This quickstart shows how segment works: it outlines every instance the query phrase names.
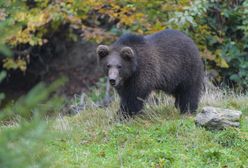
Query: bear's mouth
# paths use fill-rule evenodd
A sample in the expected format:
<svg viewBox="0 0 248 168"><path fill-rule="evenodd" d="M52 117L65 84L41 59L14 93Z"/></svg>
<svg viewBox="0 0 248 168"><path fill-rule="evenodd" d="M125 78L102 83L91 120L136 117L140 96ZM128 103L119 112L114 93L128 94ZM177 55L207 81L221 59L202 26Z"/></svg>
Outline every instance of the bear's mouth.
<svg viewBox="0 0 248 168"><path fill-rule="evenodd" d="M112 86L114 86L116 82L114 79L110 79L109 81Z"/></svg>
<svg viewBox="0 0 248 168"><path fill-rule="evenodd" d="M118 87L119 86L121 82L121 78L116 78L118 79L109 79L109 82L112 87Z"/></svg>

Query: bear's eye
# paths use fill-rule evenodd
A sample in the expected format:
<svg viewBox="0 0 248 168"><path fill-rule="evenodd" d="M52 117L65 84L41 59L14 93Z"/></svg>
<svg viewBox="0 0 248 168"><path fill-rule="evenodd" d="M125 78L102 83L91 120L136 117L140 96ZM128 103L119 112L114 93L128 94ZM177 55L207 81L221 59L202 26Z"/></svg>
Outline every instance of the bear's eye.
<svg viewBox="0 0 248 168"><path fill-rule="evenodd" d="M117 65L117 68L120 69L123 67L121 65Z"/></svg>
<svg viewBox="0 0 248 168"><path fill-rule="evenodd" d="M108 69L111 67L109 63L107 66Z"/></svg>

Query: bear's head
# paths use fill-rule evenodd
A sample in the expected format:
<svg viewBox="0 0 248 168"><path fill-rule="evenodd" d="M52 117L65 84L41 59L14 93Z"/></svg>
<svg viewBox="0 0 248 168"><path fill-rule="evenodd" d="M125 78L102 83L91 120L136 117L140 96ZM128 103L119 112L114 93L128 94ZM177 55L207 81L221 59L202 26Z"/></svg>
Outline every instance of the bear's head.
<svg viewBox="0 0 248 168"><path fill-rule="evenodd" d="M131 77L134 72L136 71L137 63L137 59L136 55L134 51L131 47L127 46L125 46L119 47L121 46L116 47L103 45L99 45L96 51L101 63L102 63L105 72L111 85L115 87L122 86L125 81L126 80Z"/></svg>

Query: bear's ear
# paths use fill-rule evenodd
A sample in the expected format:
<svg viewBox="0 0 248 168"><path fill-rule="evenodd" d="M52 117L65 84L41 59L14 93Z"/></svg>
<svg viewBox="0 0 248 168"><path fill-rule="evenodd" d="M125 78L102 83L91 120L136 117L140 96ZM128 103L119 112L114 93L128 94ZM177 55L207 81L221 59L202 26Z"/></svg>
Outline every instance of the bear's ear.
<svg viewBox="0 0 248 168"><path fill-rule="evenodd" d="M100 59L100 60L107 56L109 53L109 47L105 45L99 45L96 50L96 52L98 56Z"/></svg>
<svg viewBox="0 0 248 168"><path fill-rule="evenodd" d="M132 48L128 47L124 47L121 49L121 53L120 53L123 58L124 59L130 61L134 58L135 54L134 56L134 52Z"/></svg>

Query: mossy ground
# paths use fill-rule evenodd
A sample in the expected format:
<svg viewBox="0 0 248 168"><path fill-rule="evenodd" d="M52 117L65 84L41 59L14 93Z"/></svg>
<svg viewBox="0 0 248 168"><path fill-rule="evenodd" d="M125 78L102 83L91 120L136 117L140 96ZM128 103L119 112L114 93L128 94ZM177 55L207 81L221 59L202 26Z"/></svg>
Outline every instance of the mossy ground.
<svg viewBox="0 0 248 168"><path fill-rule="evenodd" d="M224 92L219 90L215 90L206 93L203 97L200 105L199 110L204 106L209 105L218 107L236 109L243 112L240 129L235 128L231 128L221 131L209 131L203 128L196 126L194 122L194 115L180 115L173 105L173 99L163 94L159 93L149 100L145 109L144 114L124 122L119 122L114 119L115 112L118 108L118 103L117 99L107 108L98 108L91 102L85 101L86 106L79 114L69 117L62 117L54 121L50 121L52 126L49 131L54 137L48 142L44 142L44 150L54 154L55 157L53 165L55 167L118 167L195 167L222 167L228 167L232 168L241 167L248 167L248 95L237 95L231 92Z"/></svg>

